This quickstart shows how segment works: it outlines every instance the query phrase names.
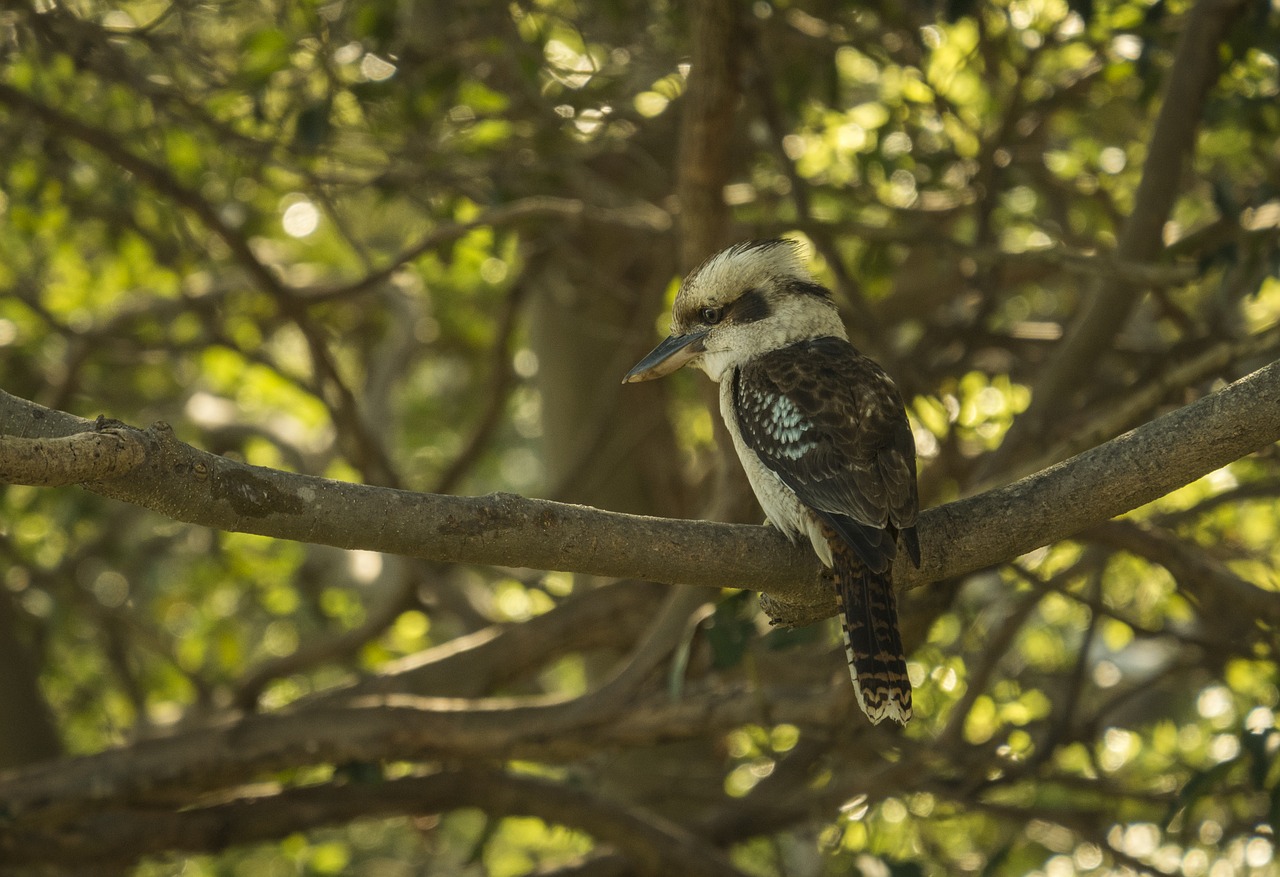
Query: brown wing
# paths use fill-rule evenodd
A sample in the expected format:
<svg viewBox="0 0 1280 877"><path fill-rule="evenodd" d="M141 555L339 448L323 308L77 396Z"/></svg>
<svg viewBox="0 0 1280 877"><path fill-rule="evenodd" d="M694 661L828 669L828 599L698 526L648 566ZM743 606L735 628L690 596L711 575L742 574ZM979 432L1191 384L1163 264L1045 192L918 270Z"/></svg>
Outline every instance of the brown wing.
<svg viewBox="0 0 1280 877"><path fill-rule="evenodd" d="M734 399L743 440L799 497L850 544L869 568L879 573L887 569L896 553L897 537L901 535L914 562L920 563L915 527L918 506L914 441L899 393L881 368L843 339L827 337L800 342L765 355L742 367L735 376Z"/></svg>

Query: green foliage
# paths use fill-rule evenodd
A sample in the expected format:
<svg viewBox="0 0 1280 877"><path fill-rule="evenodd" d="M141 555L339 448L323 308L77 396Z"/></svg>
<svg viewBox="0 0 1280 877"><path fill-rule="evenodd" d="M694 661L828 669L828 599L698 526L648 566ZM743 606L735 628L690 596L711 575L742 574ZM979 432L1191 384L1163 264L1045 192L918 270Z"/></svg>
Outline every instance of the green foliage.
<svg viewBox="0 0 1280 877"><path fill-rule="evenodd" d="M83 416L170 422L182 440L256 465L419 490L514 491L664 514L688 513L716 486L717 426L703 385L682 376L650 399L615 395L627 359L651 342L661 294L671 303L680 235L652 219L693 221L675 196L690 87L691 9L668 3L105 3L13 4L0 13L0 368L5 391ZM746 873L1066 875L1180 871L1189 877L1272 874L1280 789L1275 600L1280 586L1275 449L1211 474L1130 516L1120 537L1087 533L902 602L917 624L910 664L917 716L900 737L850 730L851 716L811 709L794 721L771 715L769 699L806 692L839 703L826 682L845 679L832 630L769 631L749 593L726 596L642 694L679 698L759 697L760 719L720 734L686 726L637 741L665 793L645 796L640 779L607 784L618 751L573 749L537 769L708 833ZM1150 156L1152 128L1190 4L1032 0L959 2L942 5L763 2L736 6L738 65L725 200L735 237L789 235L811 243L815 268L850 315L853 340L885 363L909 402L929 505L994 484L980 467L1006 440L1090 291L1121 267L1112 261ZM2 587L16 618L5 635L30 652L51 728L69 754L91 753L240 711L295 709L352 678L401 671L462 637L547 619L592 583L519 570L462 570L188 527L78 491L9 487L0 496ZM1073 388L1035 454L1105 439L1275 358L1280 305L1279 23L1271 5L1253 2L1229 31L1187 168L1152 271L1195 269L1152 284L1104 358ZM518 874L551 871L604 848L575 825L460 808L438 815L360 819L208 855L154 858L138 874ZM640 638L634 607L609 618L618 635L524 646L512 661L408 695L571 698L600 684ZM341 769L308 763L261 781L276 790L430 772L426 761ZM689 816L683 786L708 778L709 795L735 819ZM1218 365L1168 383L1175 368L1220 348ZM646 495L609 487L641 468ZM655 463L641 444L672 449ZM697 753L663 749L693 739Z"/></svg>

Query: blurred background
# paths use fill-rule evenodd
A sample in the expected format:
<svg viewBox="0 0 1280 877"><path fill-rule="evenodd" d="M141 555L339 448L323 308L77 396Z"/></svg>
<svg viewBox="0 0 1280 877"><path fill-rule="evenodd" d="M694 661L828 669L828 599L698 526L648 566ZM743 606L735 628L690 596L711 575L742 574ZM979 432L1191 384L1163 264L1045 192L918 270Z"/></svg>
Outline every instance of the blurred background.
<svg viewBox="0 0 1280 877"><path fill-rule="evenodd" d="M499 490L628 512L755 522L762 519L722 435L711 385L698 373L622 388L620 377L663 334L678 278L718 247L751 237L796 237L845 313L853 342L885 365L906 398L920 456L922 506L937 505L1014 479L1113 437L1276 359L1280 344L1280 12L1267 2L1032 0L933 3L376 0L106 2L39 0L0 7L0 378L7 393L81 416L169 422L184 442L257 465L418 491L477 495ZM674 643L608 721L517 752L407 760L390 747L379 765L316 764L303 750L288 769L194 780L159 797L112 803L121 818L312 789L322 796L461 766L544 783L633 816L611 835L550 795L508 809L467 799L429 808L299 809L271 836L113 834L87 874L618 875L643 872L644 825L673 825L744 873L759 875L1272 875L1280 786L1276 721L1280 462L1273 448L1230 465L1125 518L986 571L908 591L901 603L917 706L905 733L867 725L853 704L834 623L772 631L750 592L684 590L534 570L461 567L199 529L75 489L0 489L0 768L15 768L142 742L246 713L299 709L368 691L459 697L581 695L664 639ZM69 822L9 837L14 863L85 867L58 846Z"/></svg>

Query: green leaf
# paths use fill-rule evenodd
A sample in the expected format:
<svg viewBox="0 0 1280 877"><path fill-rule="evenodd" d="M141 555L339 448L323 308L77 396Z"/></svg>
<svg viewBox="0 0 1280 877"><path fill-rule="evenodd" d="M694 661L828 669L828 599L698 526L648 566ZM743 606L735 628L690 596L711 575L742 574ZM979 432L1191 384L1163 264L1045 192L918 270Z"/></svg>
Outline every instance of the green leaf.
<svg viewBox="0 0 1280 877"><path fill-rule="evenodd" d="M286 34L276 28L264 28L248 35L241 44L239 75L250 82L262 84L273 74L289 66L291 44Z"/></svg>

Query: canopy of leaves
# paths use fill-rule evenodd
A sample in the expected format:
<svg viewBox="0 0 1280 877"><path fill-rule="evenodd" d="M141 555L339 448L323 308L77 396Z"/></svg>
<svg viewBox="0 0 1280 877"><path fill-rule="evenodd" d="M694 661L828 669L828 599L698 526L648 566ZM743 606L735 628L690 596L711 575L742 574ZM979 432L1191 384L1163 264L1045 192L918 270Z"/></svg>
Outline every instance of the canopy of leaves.
<svg viewBox="0 0 1280 877"><path fill-rule="evenodd" d="M419 491L476 495L501 490L650 514L758 521L698 374L622 389L619 377L659 336L674 283L713 244L785 234L808 242L816 274L835 291L855 342L885 365L909 402L926 506L966 496L1072 456L1278 358L1280 330L1280 13L1259 0L911 2L637 2L22 0L0 8L0 373L7 393L83 417L169 423L184 442L260 466ZM902 734L867 726L852 702L834 625L771 631L752 592L696 592L528 569L464 567L195 528L79 490L6 486L0 498L0 768L124 764L151 751L147 778L19 822L0 773L0 864L134 868L138 874L601 874L662 873L833 874L1273 874L1279 794L1280 457L1272 446L1125 517L985 571L902 595L917 716ZM350 718L374 700L404 732L360 737ZM299 744L269 754L254 734L293 722ZM693 99L699 81L720 86L720 124Z"/></svg>

